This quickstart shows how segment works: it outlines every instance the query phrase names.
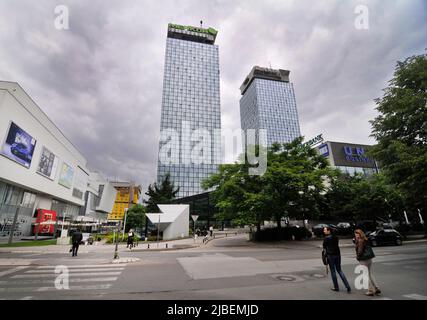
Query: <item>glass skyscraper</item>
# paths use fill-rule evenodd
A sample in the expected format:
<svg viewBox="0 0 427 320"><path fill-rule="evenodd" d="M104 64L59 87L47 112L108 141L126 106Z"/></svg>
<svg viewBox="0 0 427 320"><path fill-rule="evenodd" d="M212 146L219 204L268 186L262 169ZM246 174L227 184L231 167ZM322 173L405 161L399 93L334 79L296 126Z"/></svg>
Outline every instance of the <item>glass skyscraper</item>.
<svg viewBox="0 0 427 320"><path fill-rule="evenodd" d="M219 56L218 47L215 43L217 31L212 28L203 28L169 24L166 44L161 119L161 136L159 146L159 156L157 172L157 181L161 182L168 172L175 185L181 187L177 197L184 197L202 193L201 181L216 172L221 159L221 150L220 131L221 127L220 108ZM169 136L169 132L177 132L179 136L179 141L174 140ZM173 159L169 162L164 162L165 158ZM200 133L200 129L206 134Z"/></svg>
<svg viewBox="0 0 427 320"><path fill-rule="evenodd" d="M290 142L301 135L293 85L289 80L290 71L280 69L278 70L263 68L255 66L242 84L240 88L242 96L240 100L240 110L241 128L245 131L248 129L265 129L267 133L267 145L270 146L275 142L286 143Z"/></svg>

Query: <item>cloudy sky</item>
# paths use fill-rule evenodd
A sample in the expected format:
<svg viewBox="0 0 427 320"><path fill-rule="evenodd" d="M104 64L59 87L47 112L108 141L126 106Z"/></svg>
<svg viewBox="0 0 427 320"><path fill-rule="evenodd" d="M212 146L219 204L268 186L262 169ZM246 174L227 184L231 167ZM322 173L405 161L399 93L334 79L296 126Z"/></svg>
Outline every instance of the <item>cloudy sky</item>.
<svg viewBox="0 0 427 320"><path fill-rule="evenodd" d="M222 128L240 129L239 113L240 85L252 67L256 65L290 70L296 96L302 133L308 139L322 133L327 140L360 143L372 143L369 120L376 116L374 99L380 97L383 89L392 75L396 62L410 55L423 53L427 45L427 2L422 0L345 1L279 0L229 0L203 1L199 0L91 1L41 1L0 0L0 80L17 81L83 154L88 160L90 166L113 178L133 180L143 185L143 190L155 180L158 150L164 57L168 22L197 26L202 19L205 27L213 27L219 31L216 42L220 47ZM55 29L55 8L59 5L66 5L69 11L69 30ZM365 5L369 14L369 29L355 28L355 21L361 16L354 11L358 5Z"/></svg>

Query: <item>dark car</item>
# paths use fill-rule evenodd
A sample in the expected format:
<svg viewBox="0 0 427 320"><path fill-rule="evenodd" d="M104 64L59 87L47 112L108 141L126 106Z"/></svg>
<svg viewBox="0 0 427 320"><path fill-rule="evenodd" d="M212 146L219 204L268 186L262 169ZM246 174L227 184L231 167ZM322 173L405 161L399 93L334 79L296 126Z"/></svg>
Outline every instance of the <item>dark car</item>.
<svg viewBox="0 0 427 320"><path fill-rule="evenodd" d="M12 154L13 154L19 158L26 161L31 160L30 157L29 153L30 151L26 146L25 144L21 143L13 143L10 149Z"/></svg>
<svg viewBox="0 0 427 320"><path fill-rule="evenodd" d="M371 245L374 247L381 245L402 245L403 236L397 231L393 229L381 229L383 230L378 230L369 234L368 238Z"/></svg>
<svg viewBox="0 0 427 320"><path fill-rule="evenodd" d="M338 236L339 235L352 235L352 234L354 230L354 226L352 223L346 222L339 222L336 227Z"/></svg>
<svg viewBox="0 0 427 320"><path fill-rule="evenodd" d="M320 237L324 236L324 232L323 231L325 227L329 227L333 229L334 230L336 230L338 228L334 225L330 224L326 224L320 223L322 224L318 224L312 227L312 231L315 236Z"/></svg>
<svg viewBox="0 0 427 320"><path fill-rule="evenodd" d="M363 220L365 221L361 221L356 224L355 229L360 229L362 230L367 234L371 232L373 232L377 230L378 223L372 220Z"/></svg>

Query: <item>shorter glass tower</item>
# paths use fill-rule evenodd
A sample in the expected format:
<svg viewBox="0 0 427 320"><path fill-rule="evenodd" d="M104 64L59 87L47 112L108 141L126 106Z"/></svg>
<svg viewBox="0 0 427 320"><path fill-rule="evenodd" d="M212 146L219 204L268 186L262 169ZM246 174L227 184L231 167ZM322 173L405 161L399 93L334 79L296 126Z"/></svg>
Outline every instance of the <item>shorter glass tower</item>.
<svg viewBox="0 0 427 320"><path fill-rule="evenodd" d="M293 85L289 80L290 71L280 69L278 70L263 68L255 66L242 84L240 88L242 96L240 100L240 112L241 128L246 132L247 129L265 129L267 132L267 145L270 146L275 142L284 143L290 142L301 135L297 110L296 101L294 93Z"/></svg>

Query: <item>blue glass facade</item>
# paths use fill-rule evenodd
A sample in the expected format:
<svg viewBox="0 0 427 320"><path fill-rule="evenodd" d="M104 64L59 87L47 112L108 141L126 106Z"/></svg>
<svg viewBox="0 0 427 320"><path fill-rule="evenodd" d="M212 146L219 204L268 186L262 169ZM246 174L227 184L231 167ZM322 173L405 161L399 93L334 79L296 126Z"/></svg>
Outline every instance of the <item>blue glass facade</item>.
<svg viewBox="0 0 427 320"><path fill-rule="evenodd" d="M256 76L250 75L246 81L247 83L241 87L243 93L240 102L240 110L241 126L242 130L253 129L265 129L267 132L267 143L270 147L274 142L285 143L290 142L301 135L295 96L294 93L293 84L288 81L266 79L268 75L264 78L260 78Z"/></svg>
<svg viewBox="0 0 427 320"><path fill-rule="evenodd" d="M221 127L220 104L219 59L218 46L213 44L215 37L194 31L182 30L175 30L169 26L166 44L161 119L161 131L172 129L179 133L180 143L174 144L169 152L174 155L174 163L165 163L161 159L161 149L169 141L159 141L159 156L157 174L157 181L160 182L168 172L174 184L180 187L178 197L185 197L203 192L201 181L217 171L218 165L221 158L221 147L219 133ZM209 143L203 139L205 147L202 151L205 161L201 163L193 160L199 155L194 155L194 148L200 141L195 141L194 129L208 131L210 136ZM178 32L173 35L170 30Z"/></svg>

